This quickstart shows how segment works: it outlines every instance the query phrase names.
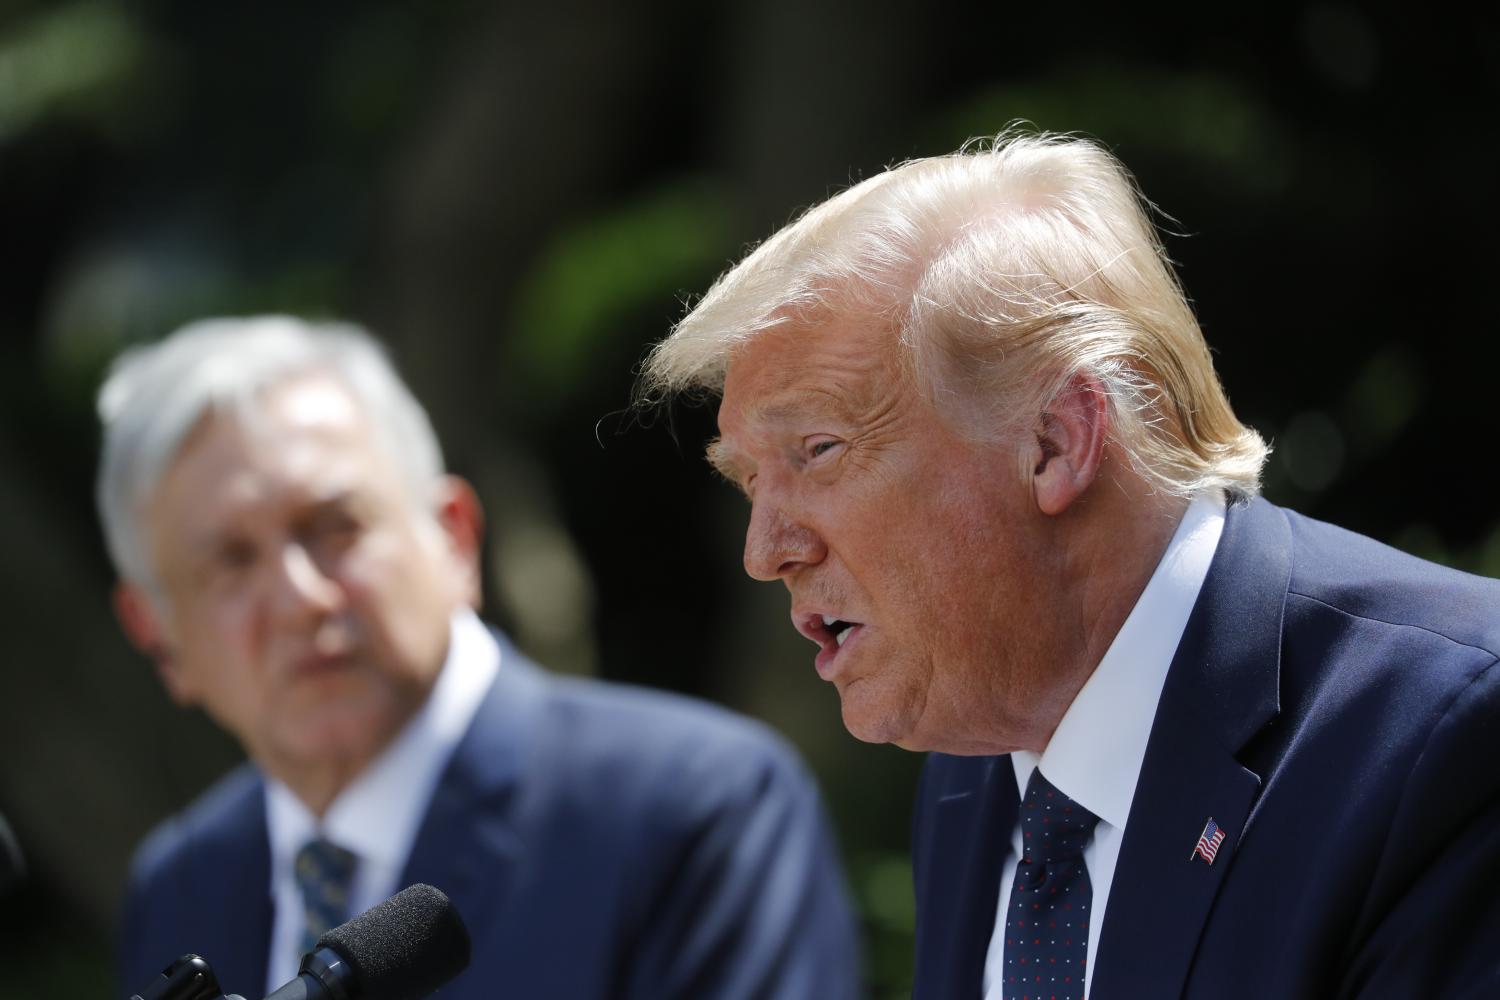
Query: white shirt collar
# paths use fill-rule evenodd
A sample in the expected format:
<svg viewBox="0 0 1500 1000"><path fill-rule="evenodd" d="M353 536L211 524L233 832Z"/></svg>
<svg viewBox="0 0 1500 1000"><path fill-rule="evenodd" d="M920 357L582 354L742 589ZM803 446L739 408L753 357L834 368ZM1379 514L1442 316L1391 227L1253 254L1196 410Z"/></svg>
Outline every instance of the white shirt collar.
<svg viewBox="0 0 1500 1000"><path fill-rule="evenodd" d="M1223 528L1226 507L1221 492L1193 499L1139 599L1101 660L1064 715L1042 755L1020 750L1010 755L1022 796L1036 766L1058 789L1109 824L1122 829L1127 820L1166 675L1209 568Z"/></svg>
<svg viewBox="0 0 1500 1000"><path fill-rule="evenodd" d="M283 872L289 874L296 851L320 833L358 856L362 864L400 874L441 771L469 726L499 667L500 651L492 636L473 612L465 608L452 617L448 653L427 701L393 741L330 805L321 824L285 784L266 776L267 816L274 880Z"/></svg>

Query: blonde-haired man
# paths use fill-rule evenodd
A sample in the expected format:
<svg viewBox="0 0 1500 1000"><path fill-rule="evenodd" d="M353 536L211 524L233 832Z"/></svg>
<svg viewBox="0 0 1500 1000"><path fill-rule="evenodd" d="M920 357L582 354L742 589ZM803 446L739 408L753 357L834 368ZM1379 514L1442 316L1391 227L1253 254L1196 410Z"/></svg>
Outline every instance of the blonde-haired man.
<svg viewBox="0 0 1500 1000"><path fill-rule="evenodd" d="M746 572L787 586L794 626L819 647L814 669L839 690L845 726L859 738L932 752L918 794L913 854L918 908L916 998L1480 995L1500 982L1500 726L1500 586L1424 563L1257 498L1266 444L1231 411L1202 336L1126 169L1098 144L1072 137L1017 135L886 171L810 210L724 275L652 355L642 387L648 401L686 392L722 395L711 462L749 498Z"/></svg>

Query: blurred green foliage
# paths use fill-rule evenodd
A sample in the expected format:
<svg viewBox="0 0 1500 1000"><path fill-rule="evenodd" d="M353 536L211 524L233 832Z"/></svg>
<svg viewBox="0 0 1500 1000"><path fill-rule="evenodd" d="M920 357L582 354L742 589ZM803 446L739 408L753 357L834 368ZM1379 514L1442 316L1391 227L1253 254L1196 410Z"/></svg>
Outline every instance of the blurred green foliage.
<svg viewBox="0 0 1500 1000"><path fill-rule="evenodd" d="M1042 130L1081 133L1101 138L1114 147L1139 156L1144 151L1207 171L1241 195L1265 199L1282 192L1290 179L1295 142L1252 85L1215 71L1174 72L1109 56L1076 63L1064 58L1046 77L1009 83L979 93L941 120L942 147L951 148L974 136L992 135L1019 118Z"/></svg>
<svg viewBox="0 0 1500 1000"><path fill-rule="evenodd" d="M9 667L0 673L0 804L32 857L32 883L0 903L0 998L71 998L106 994L110 927L129 851L147 827L191 798L235 756L205 721L175 711L115 632L90 494L96 448L90 396L110 356L201 314L280 311L353 316L381 331L429 407L459 470L478 481L492 515L495 556L488 612L568 665L711 697L767 718L801 748L826 791L864 922L871 992L881 1000L909 992L913 930L907 822L917 757L852 741L784 617L784 594L742 580L737 556L745 511L699 459L713 412L678 412L648 428L625 417L634 363L728 261L804 206L902 156L947 150L1018 120L1097 136L1121 154L1177 235L1168 237L1238 410L1274 442L1266 490L1275 499L1471 571L1500 576L1500 517L1486 479L1495 321L1471 303L1495 251L1464 248L1500 215L1488 158L1476 153L1500 88L1500 43L1481 13L1430 24L1327 2L1174 21L1136 8L1068 11L988 8L963 14L875 0L853 24L838 10L781 2L717 9L683 3L508 5L335 0L318 5L91 1L0 6L0 571Z"/></svg>
<svg viewBox="0 0 1500 1000"><path fill-rule="evenodd" d="M528 392L524 403L547 412L570 407L580 373L589 371L603 344L618 336L620 322L640 308L672 301L689 282L728 258L732 250L735 213L725 192L706 179L687 179L641 194L622 206L559 228L519 282L506 360L507 378Z"/></svg>
<svg viewBox="0 0 1500 1000"><path fill-rule="evenodd" d="M86 116L96 118L113 107L118 88L130 77L144 57L146 46L139 30L117 5L99 0L89 0L35 10L0 36L0 143L48 117Z"/></svg>

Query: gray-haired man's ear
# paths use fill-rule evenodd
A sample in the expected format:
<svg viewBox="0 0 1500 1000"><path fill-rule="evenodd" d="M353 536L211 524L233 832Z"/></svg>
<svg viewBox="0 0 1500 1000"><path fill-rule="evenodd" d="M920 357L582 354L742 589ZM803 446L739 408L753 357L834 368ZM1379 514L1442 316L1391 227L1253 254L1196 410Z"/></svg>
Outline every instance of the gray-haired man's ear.
<svg viewBox="0 0 1500 1000"><path fill-rule="evenodd" d="M116 585L112 594L113 609L127 638L136 649L152 660L163 683L173 700L184 707L196 704L197 696L187 679L175 665L160 615L143 589L131 583L121 582Z"/></svg>
<svg viewBox="0 0 1500 1000"><path fill-rule="evenodd" d="M436 517L446 536L458 572L462 575L465 599L471 607L479 608L482 598L482 576L480 558L484 527L484 513L476 492L466 480L454 475L445 475L439 483L436 501Z"/></svg>

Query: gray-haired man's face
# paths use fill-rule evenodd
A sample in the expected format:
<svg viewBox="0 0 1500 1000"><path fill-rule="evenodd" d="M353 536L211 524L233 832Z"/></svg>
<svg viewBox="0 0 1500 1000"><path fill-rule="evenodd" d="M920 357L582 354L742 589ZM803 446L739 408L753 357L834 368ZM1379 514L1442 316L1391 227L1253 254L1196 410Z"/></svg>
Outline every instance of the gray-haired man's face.
<svg viewBox="0 0 1500 1000"><path fill-rule="evenodd" d="M154 654L170 691L180 703L200 705L271 772L293 782L300 771L342 760L357 766L378 752L421 704L443 663L451 614L476 594L473 542L478 520L463 526L418 507L359 406L341 384L327 377L309 376L283 383L264 393L251 421L228 415L213 416L195 430L170 467L144 515L144 527L164 605L160 618L148 607L145 636L138 621L135 637Z"/></svg>

